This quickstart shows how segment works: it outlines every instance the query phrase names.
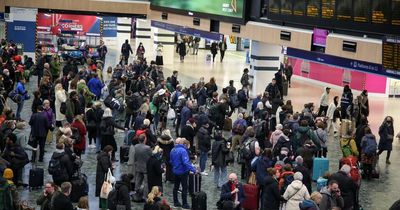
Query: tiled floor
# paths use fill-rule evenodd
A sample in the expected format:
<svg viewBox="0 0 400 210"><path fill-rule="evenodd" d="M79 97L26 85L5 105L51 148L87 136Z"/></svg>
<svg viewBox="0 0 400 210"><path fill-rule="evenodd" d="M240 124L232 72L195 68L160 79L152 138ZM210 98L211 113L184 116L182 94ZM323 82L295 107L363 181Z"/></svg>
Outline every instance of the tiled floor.
<svg viewBox="0 0 400 210"><path fill-rule="evenodd" d="M238 84L242 73L243 68L248 67L245 63L244 52L227 52L223 62L206 62L205 56L207 51L200 50L197 56L190 55L186 56L184 64L180 62L176 54L174 64L165 66L164 71L165 77L172 75L173 70L179 70L179 79L184 87L198 81L200 77L204 77L207 82L211 77L215 77L220 91L224 87L228 85L228 81L232 79ZM398 195L400 182L400 177L396 172L399 168L399 144L396 139L392 158L392 165L386 166L381 159L381 179L362 183L360 197L361 203L366 210L376 210L387 209L395 200L399 199ZM393 116L395 121L395 125L400 125L400 120L395 120L399 114L400 100L396 99L378 98L370 97L371 114L369 120L373 131L376 135L379 126L383 120L384 116L389 115ZM295 110L300 111L303 105L308 102L313 102L317 104L324 88L321 86L312 85L308 82L304 82L294 79L292 86L289 90L289 95L285 99L291 99L294 105ZM90 198L91 210L97 209L97 205L98 199L94 197L95 171L96 163L94 151L89 149L83 157L85 161L82 170L89 176L90 190ZM208 198L208 209L215 209L215 203L219 196L219 193L213 183L213 176L211 175L203 179L203 189L207 192ZM341 155L339 151L337 140L331 138L329 142L329 153L331 171L336 171L338 168L338 160ZM33 204L35 199L40 191L29 192L26 190L21 190L22 198L28 200ZM105 66L116 64L117 50L110 50ZM172 185L167 183L165 187L165 196L171 203L172 191ZM27 101L24 111L22 115L23 119L28 119L31 114L29 109L31 101ZM48 151L45 157L45 164L50 158L51 153L54 149L54 144L47 146L46 150ZM117 174L125 172L128 167L119 164L117 168ZM116 137L119 145L123 143L123 133L118 133ZM28 90L32 92L36 79L35 77L28 86ZM341 90L331 90L331 100L335 94L340 96ZM239 172L239 167L229 167L229 172ZM134 209L143 209L142 204L133 204ZM27 182L27 174L31 166L27 165L25 174ZM51 177L46 176L44 180L51 180ZM262 78L266 81L270 81L271 78ZM216 60L220 60L218 54ZM399 131L397 126L395 132Z"/></svg>

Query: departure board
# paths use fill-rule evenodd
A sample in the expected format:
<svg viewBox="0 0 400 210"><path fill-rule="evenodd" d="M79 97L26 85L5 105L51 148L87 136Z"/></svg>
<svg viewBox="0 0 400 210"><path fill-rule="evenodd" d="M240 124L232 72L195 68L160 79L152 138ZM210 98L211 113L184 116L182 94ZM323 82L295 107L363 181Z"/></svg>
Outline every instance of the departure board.
<svg viewBox="0 0 400 210"><path fill-rule="evenodd" d="M351 20L352 18L352 0L337 0L337 5L336 12L338 21L339 20Z"/></svg>
<svg viewBox="0 0 400 210"><path fill-rule="evenodd" d="M392 17L391 21L392 25L395 25L400 26L400 0L392 0L392 11L391 13Z"/></svg>
<svg viewBox="0 0 400 210"><path fill-rule="evenodd" d="M292 10L293 12L292 1L290 0L282 0L281 3L281 14L286 15L291 15L293 14Z"/></svg>
<svg viewBox="0 0 400 210"><path fill-rule="evenodd" d="M306 8L307 10L307 16L310 17L319 17L320 15L321 6L320 2L322 2L319 0L308 0Z"/></svg>
<svg viewBox="0 0 400 210"><path fill-rule="evenodd" d="M383 39L382 58L382 64L384 69L388 71L392 71L395 73L400 73L400 37L387 36Z"/></svg>
<svg viewBox="0 0 400 210"><path fill-rule="evenodd" d="M370 15L371 7L370 0L354 0L354 21L359 22L366 23L370 21Z"/></svg>
<svg viewBox="0 0 400 210"><path fill-rule="evenodd" d="M299 16L304 16L306 11L306 1L304 0L296 0L295 2L294 0L293 7L293 14Z"/></svg>
<svg viewBox="0 0 400 210"><path fill-rule="evenodd" d="M280 0L269 0L269 4L268 9L269 7L269 13L275 14L279 14L280 12Z"/></svg>
<svg viewBox="0 0 400 210"><path fill-rule="evenodd" d="M389 22L389 18L391 11L391 9L390 0L373 0L372 3L372 23L377 24L387 24L391 22Z"/></svg>
<svg viewBox="0 0 400 210"><path fill-rule="evenodd" d="M321 13L322 18L328 19L332 19L334 17L335 13L335 0L322 0L322 15Z"/></svg>

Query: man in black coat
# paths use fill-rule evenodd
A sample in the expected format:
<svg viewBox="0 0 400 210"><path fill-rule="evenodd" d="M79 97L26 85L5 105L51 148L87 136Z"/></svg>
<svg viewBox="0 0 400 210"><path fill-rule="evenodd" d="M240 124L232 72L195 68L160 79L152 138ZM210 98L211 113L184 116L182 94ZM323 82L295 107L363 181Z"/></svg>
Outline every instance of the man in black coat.
<svg viewBox="0 0 400 210"><path fill-rule="evenodd" d="M277 84L277 82L275 78L273 78L271 83L266 87L265 91L268 92L268 96L271 100L278 97L279 99L281 94L281 93Z"/></svg>
<svg viewBox="0 0 400 210"><path fill-rule="evenodd" d="M196 129L196 124L194 119L192 118L190 118L187 123L181 130L181 132L180 137L184 138L190 142L190 150L192 154L195 154L194 138L196 134L195 127Z"/></svg>
<svg viewBox="0 0 400 210"><path fill-rule="evenodd" d="M302 181L303 183L307 188L310 194L311 194L312 190L311 186L312 180L311 176L310 171L308 168L303 165L303 158L301 156L297 156L295 160L297 165L294 169L293 172L301 172L303 176L303 180Z"/></svg>
<svg viewBox="0 0 400 210"><path fill-rule="evenodd" d="M34 143L33 147L35 148L39 145L40 150L39 157L39 162L43 162L44 152L45 143L48 130L51 126L48 119L42 111L43 111L43 107L38 105L37 109L37 113L33 114L30 119L29 124L31 127L31 133L33 140L34 138ZM36 152L32 151L32 161L36 161Z"/></svg>
<svg viewBox="0 0 400 210"><path fill-rule="evenodd" d="M343 197L344 203L344 208L342 208L346 210L349 209L357 209L358 204L357 201L356 197L358 189L359 188L355 182L351 179L350 174L351 167L350 166L345 164L341 168L339 172L332 174L328 181L334 180L338 182L339 188L341 192L341 196Z"/></svg>
<svg viewBox="0 0 400 210"><path fill-rule="evenodd" d="M13 178L13 182L17 185L20 185L22 180L22 170L24 167L29 161L28 156L25 151L21 146L16 144L17 138L15 134L11 133L5 137L6 145L6 147L3 153L3 158L10 163L10 167L13 171L15 175Z"/></svg>
<svg viewBox="0 0 400 210"><path fill-rule="evenodd" d="M72 186L70 182L65 182L61 184L61 192L56 195L55 196L52 200L52 205L51 210L72 210L74 209L72 203L69 198L72 188Z"/></svg>
<svg viewBox="0 0 400 210"><path fill-rule="evenodd" d="M210 151L211 147L211 137L208 130L209 125L207 124L206 124L201 127L197 133L198 145L200 153L200 167L202 175L208 176L207 175L209 174L205 172L206 166L206 165L208 153Z"/></svg>
<svg viewBox="0 0 400 210"><path fill-rule="evenodd" d="M56 150L53 154L51 158L51 160L58 160L61 166L61 170L60 171L53 174L51 174L53 178L54 183L59 186L64 182L68 182L72 176L74 172L73 167L73 163L69 157L65 152L64 149L65 145L62 143L58 143L56 146Z"/></svg>

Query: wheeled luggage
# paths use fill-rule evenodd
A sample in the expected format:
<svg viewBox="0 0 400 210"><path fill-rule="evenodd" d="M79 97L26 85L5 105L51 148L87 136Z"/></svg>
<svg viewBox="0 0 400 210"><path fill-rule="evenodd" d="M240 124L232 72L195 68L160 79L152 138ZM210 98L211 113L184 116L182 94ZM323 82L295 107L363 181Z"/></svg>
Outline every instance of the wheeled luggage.
<svg viewBox="0 0 400 210"><path fill-rule="evenodd" d="M42 168L35 168L37 167L30 169L29 174L29 188L31 189L35 189L43 187L44 183L44 169Z"/></svg>
<svg viewBox="0 0 400 210"><path fill-rule="evenodd" d="M202 191L201 190L201 179L202 181L201 175L200 173L196 173L194 174L189 174L189 185L188 183L189 189L189 194L193 196L194 194L194 193Z"/></svg>
<svg viewBox="0 0 400 210"><path fill-rule="evenodd" d="M242 208L248 210L254 210L258 209L259 199L259 189L257 185L249 184L244 184L243 187L246 197L243 203L242 204Z"/></svg>
<svg viewBox="0 0 400 210"><path fill-rule="evenodd" d="M207 208L207 194L205 192L201 191L197 192L195 192L192 196L192 210L206 210Z"/></svg>
<svg viewBox="0 0 400 210"><path fill-rule="evenodd" d="M313 167L312 180L317 181L319 177L322 177L325 173L325 172L329 171L329 160L326 158L314 158L313 163Z"/></svg>

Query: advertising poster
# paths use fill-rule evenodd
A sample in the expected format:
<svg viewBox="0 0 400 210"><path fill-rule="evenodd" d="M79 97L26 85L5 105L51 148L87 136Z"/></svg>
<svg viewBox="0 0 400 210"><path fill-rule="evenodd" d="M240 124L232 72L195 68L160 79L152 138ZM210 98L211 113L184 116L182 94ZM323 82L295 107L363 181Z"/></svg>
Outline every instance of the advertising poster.
<svg viewBox="0 0 400 210"><path fill-rule="evenodd" d="M38 13L38 27L51 27L52 35L56 35L59 33L69 33L83 35L87 33L96 34L100 34L100 28L101 18L94 16L85 15L63 14L54 14Z"/></svg>
<svg viewBox="0 0 400 210"><path fill-rule="evenodd" d="M103 17L103 37L117 37L117 17Z"/></svg>
<svg viewBox="0 0 400 210"><path fill-rule="evenodd" d="M244 0L189 0L191 1L185 0L151 0L151 4L155 6L163 7L181 10L192 12L196 12L210 14L214 15L231 17L238 18L242 18L244 13Z"/></svg>

